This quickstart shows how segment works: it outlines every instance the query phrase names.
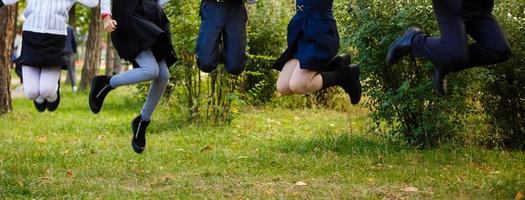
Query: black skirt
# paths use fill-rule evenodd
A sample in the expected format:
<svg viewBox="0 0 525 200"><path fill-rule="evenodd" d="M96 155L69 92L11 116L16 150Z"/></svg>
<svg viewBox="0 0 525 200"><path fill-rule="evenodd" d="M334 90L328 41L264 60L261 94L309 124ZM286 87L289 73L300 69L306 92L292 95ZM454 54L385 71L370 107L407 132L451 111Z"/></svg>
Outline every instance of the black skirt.
<svg viewBox="0 0 525 200"><path fill-rule="evenodd" d="M135 62L136 56L142 51L150 49L153 53L157 61L166 60L168 67L172 66L177 60L175 51L172 44L170 30L170 22L160 6L156 0L113 0L112 8L113 18L118 22L117 29L111 35L112 41L120 57L133 63L135 67L139 67Z"/></svg>
<svg viewBox="0 0 525 200"><path fill-rule="evenodd" d="M22 45L22 51L20 57L16 61L17 64L30 66L40 68L56 67L59 66L66 71L67 67L66 56L64 49L65 45L66 36L53 34L30 32L31 31L24 31L22 35L23 36Z"/></svg>
<svg viewBox="0 0 525 200"><path fill-rule="evenodd" d="M335 20L332 13L330 3L326 3L326 5L307 6L301 5L297 6L301 6L297 13L290 22L288 28L288 47L286 50L275 63L273 68L280 71L290 59L299 59L301 69L307 69L315 71L327 71L329 63L334 59L338 52L340 44L340 39Z"/></svg>

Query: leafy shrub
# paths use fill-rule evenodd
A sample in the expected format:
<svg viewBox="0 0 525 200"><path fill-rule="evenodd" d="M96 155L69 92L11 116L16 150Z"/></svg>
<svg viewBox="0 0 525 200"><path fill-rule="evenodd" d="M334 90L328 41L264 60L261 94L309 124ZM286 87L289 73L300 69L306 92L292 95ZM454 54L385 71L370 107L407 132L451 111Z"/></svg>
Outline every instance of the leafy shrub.
<svg viewBox="0 0 525 200"><path fill-rule="evenodd" d="M485 90L482 94L481 102L488 117L489 122L492 126L494 143L509 148L520 149L525 150L525 51L525 1L500 1L495 12L504 28L513 49L513 56L510 61L488 68L490 69L485 82Z"/></svg>
<svg viewBox="0 0 525 200"><path fill-rule="evenodd" d="M409 57L393 67L387 67L385 63L386 52L390 44L405 31L408 27L416 25L424 29L428 33L437 33L437 27L433 14L430 0L422 0L410 1L406 0L380 1L356 0L352 5L350 12L351 19L348 23L345 34L351 35L347 42L353 44L358 51L360 61L364 75L363 79L365 84L364 88L369 98L367 104L372 111L372 118L376 122L374 126L377 130L382 130L392 135L400 135L405 137L408 142L416 146L432 147L439 144L443 141L453 138L456 133L463 130L464 117L468 109L465 99L466 91L462 89L466 87L465 80L459 76L452 78L451 84L455 86L450 95L445 98L438 97L433 90L430 77L432 64Z"/></svg>

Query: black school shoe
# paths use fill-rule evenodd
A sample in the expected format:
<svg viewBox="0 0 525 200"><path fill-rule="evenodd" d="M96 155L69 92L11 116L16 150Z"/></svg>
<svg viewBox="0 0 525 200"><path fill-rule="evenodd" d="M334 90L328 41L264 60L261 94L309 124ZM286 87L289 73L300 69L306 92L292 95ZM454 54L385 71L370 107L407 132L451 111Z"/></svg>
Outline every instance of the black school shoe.
<svg viewBox="0 0 525 200"><path fill-rule="evenodd" d="M436 91L439 95L444 96L447 94L447 76L450 72L449 70L439 66L434 66L432 79L433 85Z"/></svg>
<svg viewBox="0 0 525 200"><path fill-rule="evenodd" d="M110 91L114 89L110 86L109 82L111 77L105 76L96 76L92 81L91 88L89 96L89 103L91 111L95 114L99 113L102 108L104 101L105 98Z"/></svg>
<svg viewBox="0 0 525 200"><path fill-rule="evenodd" d="M353 64L341 69L342 77L342 82L341 86L350 97L351 101L352 104L355 105L359 103L361 99L362 93L362 88L360 80L360 69L359 65Z"/></svg>
<svg viewBox="0 0 525 200"><path fill-rule="evenodd" d="M412 46L412 42L415 36L423 32L422 31L421 29L417 27L410 27L404 34L403 36L397 39L393 42L389 48L386 59L386 62L387 66L391 66L402 58L410 53Z"/></svg>
<svg viewBox="0 0 525 200"><path fill-rule="evenodd" d="M44 112L46 110L47 104L47 100L43 100L45 101L43 103L39 103L35 101L33 101L34 105L38 112Z"/></svg>
<svg viewBox="0 0 525 200"><path fill-rule="evenodd" d="M141 115L137 116L132 122L131 126L132 126L133 135L131 144L134 151L138 154L140 154L144 152L146 145L146 139L145 134L146 136L146 130L150 123L150 121L143 121Z"/></svg>
<svg viewBox="0 0 525 200"><path fill-rule="evenodd" d="M53 102L47 102L47 106L46 106L48 111L53 112L57 109L60 103L60 83L59 86L57 90L57 99Z"/></svg>

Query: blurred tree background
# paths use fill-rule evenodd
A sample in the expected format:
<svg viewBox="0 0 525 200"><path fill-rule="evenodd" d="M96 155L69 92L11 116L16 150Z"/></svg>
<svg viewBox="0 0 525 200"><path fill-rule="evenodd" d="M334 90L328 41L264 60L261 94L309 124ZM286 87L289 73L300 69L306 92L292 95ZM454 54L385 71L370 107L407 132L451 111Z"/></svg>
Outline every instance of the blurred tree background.
<svg viewBox="0 0 525 200"><path fill-rule="evenodd" d="M450 77L451 93L446 97L438 97L432 89L431 80L432 64L415 58L408 58L393 67L386 67L384 60L389 44L408 27L415 25L434 35L439 35L430 0L335 0L334 12L342 39L341 53L350 53L362 67L365 92L364 104L370 111L369 129L371 133L378 134L418 147L434 147L446 142L451 142L463 145L477 145L525 150L525 0L498 1L494 14L500 21L511 43L514 55L510 61L503 64L465 71ZM222 68L211 74L201 73L195 65L195 43L200 22L199 11L199 1L171 1L166 10L172 24L173 41L180 60L171 70L172 78L163 106L171 107L173 120L183 123L201 123L224 124L229 122L246 106L273 106L283 108L319 108L349 111L349 99L341 89L332 89L308 95L283 97L274 92L277 72L271 69L273 62L286 47L286 35L287 25L295 10L294 0L261 0L256 4L247 6L249 11L248 30L248 48L249 60L244 74L240 76L230 76ZM81 49L79 57L84 63L85 80L97 73L117 73L121 71L121 62L111 49L105 50L110 44L106 33L100 34L98 11L76 5L70 21L78 32ZM144 97L147 84L138 85L137 95ZM86 44L97 48L85 48ZM19 14L24 6L19 6Z"/></svg>

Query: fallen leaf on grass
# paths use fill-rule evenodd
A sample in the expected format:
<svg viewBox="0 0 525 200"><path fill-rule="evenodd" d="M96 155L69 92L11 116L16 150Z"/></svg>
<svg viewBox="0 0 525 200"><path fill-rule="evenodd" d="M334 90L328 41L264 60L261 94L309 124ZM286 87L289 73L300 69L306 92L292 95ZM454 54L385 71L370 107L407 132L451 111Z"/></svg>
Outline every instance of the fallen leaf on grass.
<svg viewBox="0 0 525 200"><path fill-rule="evenodd" d="M418 192L418 189L414 187L405 187L407 188L403 188L402 191L407 192Z"/></svg>
<svg viewBox="0 0 525 200"><path fill-rule="evenodd" d="M269 188L265 190L265 193L268 195L273 195L274 194L274 190L271 188Z"/></svg>
<svg viewBox="0 0 525 200"><path fill-rule="evenodd" d="M38 136L37 138L37 142L42 143L48 142L47 141L48 138L45 136Z"/></svg>
<svg viewBox="0 0 525 200"><path fill-rule="evenodd" d="M516 200L525 200L525 192L521 191L517 193L515 199Z"/></svg>
<svg viewBox="0 0 525 200"><path fill-rule="evenodd" d="M66 174L68 177L72 177L73 176L73 172L71 170L67 170Z"/></svg>
<svg viewBox="0 0 525 200"><path fill-rule="evenodd" d="M207 152L212 150L212 147L208 145L207 145L201 149L201 152Z"/></svg>
<svg viewBox="0 0 525 200"><path fill-rule="evenodd" d="M296 186L307 186L307 184L306 183L302 181L299 181L294 184Z"/></svg>

